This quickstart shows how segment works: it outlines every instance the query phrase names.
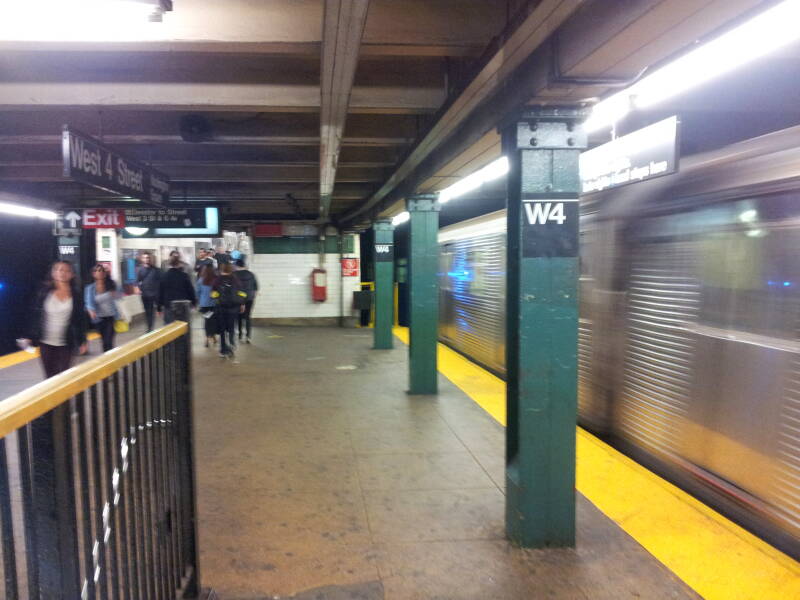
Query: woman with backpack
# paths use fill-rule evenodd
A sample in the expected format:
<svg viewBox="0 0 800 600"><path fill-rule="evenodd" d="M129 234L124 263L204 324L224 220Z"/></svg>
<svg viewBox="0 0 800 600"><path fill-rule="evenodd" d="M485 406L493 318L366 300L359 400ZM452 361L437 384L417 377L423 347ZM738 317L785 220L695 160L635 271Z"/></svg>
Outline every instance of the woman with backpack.
<svg viewBox="0 0 800 600"><path fill-rule="evenodd" d="M216 308L218 329L220 334L220 356L224 358L234 358L235 340L235 327L238 314L244 310L244 302L247 298L247 294L243 291L239 281L234 274L230 263L222 263L219 268L219 275L214 282L212 288L212 296L218 304Z"/></svg>

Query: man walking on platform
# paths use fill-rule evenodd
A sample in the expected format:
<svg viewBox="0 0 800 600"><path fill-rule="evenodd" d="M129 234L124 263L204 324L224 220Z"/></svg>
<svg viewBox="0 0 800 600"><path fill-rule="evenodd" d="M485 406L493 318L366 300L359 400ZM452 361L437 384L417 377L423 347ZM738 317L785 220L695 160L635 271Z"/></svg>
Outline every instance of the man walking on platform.
<svg viewBox="0 0 800 600"><path fill-rule="evenodd" d="M146 317L147 331L152 331L154 326L155 310L156 303L157 305L160 289L161 270L154 266L152 256L149 252L145 252L140 256L141 264L137 270L137 285L140 290L142 302Z"/></svg>
<svg viewBox="0 0 800 600"><path fill-rule="evenodd" d="M243 333L246 332L246 343L251 343L252 324L251 323L251 313L258 289L258 283L254 274L246 268L244 260L238 259L234 261L236 268L236 276L239 281L243 291L248 295L243 305L243 309L238 316L238 338L241 342L243 338Z"/></svg>

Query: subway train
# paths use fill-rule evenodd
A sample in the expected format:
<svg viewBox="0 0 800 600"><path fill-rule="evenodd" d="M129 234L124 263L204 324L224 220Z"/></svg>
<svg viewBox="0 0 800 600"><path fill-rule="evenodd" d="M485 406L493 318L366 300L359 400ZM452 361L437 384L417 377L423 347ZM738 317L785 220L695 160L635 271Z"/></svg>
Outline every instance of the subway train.
<svg viewBox="0 0 800 600"><path fill-rule="evenodd" d="M800 126L683 159L677 173L584 196L581 200L581 264L579 338L578 423L796 558L800 557ZM444 228L440 232L440 340L501 376L505 373L505 210Z"/></svg>

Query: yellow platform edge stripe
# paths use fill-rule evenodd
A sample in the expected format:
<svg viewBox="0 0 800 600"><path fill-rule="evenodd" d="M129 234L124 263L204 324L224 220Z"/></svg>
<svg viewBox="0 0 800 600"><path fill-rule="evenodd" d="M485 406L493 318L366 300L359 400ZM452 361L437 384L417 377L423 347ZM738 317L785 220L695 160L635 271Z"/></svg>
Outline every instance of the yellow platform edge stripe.
<svg viewBox="0 0 800 600"><path fill-rule="evenodd" d="M800 599L800 564L702 503L579 427L577 433L577 490L685 583L707 600ZM505 382L446 346L438 344L438 370L502 425L506 424ZM409 337L407 328L394 327L394 335L407 345Z"/></svg>
<svg viewBox="0 0 800 600"><path fill-rule="evenodd" d="M25 351L19 351L5 355L0 356L0 369L6 368L32 360L39 357L39 351L38 348L32 353ZM96 333L90 333L87 337L88 340L100 339L100 335Z"/></svg>

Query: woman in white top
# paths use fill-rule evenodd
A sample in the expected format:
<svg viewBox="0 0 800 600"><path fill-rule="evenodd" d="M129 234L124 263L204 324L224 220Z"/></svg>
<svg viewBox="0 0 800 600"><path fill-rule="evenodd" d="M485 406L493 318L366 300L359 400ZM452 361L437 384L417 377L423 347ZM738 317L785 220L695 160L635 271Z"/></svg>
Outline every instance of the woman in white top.
<svg viewBox="0 0 800 600"><path fill-rule="evenodd" d="M28 341L39 346L42 363L46 377L50 377L67 369L71 366L74 353L84 354L87 348L86 333L86 315L82 296L77 286L74 270L69 262L57 261L51 268L49 278L42 287L34 305L33 316L29 324L30 330Z"/></svg>

